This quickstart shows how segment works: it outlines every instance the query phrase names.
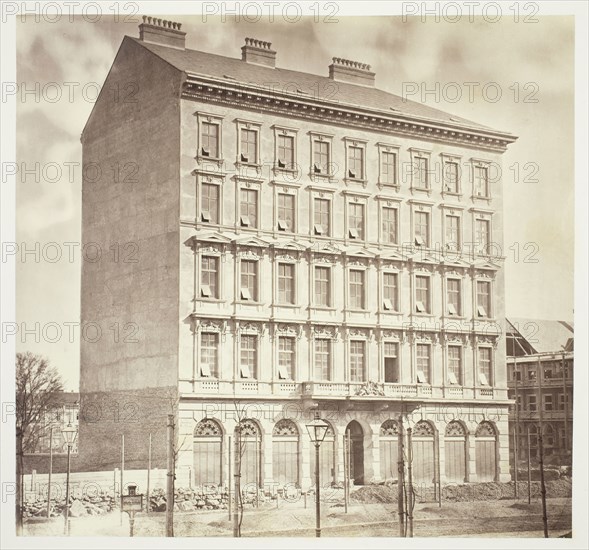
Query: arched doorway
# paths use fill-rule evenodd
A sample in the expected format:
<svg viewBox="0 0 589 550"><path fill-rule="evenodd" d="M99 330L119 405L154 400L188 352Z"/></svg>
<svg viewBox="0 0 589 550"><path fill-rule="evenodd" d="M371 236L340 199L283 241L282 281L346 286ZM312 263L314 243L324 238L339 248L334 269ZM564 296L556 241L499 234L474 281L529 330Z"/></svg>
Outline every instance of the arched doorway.
<svg viewBox="0 0 589 550"><path fill-rule="evenodd" d="M354 485L360 485L364 484L364 433L362 427L357 421L353 420L346 426L346 435L349 431L350 439L350 478L354 480Z"/></svg>
<svg viewBox="0 0 589 550"><path fill-rule="evenodd" d="M482 421L478 426L475 435L476 464L477 480L481 482L496 481L497 463L497 459L496 455L497 449L497 433L493 423L486 421Z"/></svg>
<svg viewBox="0 0 589 550"><path fill-rule="evenodd" d="M452 421L446 426L444 443L445 453L445 475L448 482L462 483L466 481L466 431L463 425L457 421Z"/></svg>
<svg viewBox="0 0 589 550"><path fill-rule="evenodd" d="M249 419L244 419L235 427L235 443L236 463L240 469L242 490L247 484L251 487L258 487L262 484L261 467L261 432L256 422Z"/></svg>
<svg viewBox="0 0 589 550"><path fill-rule="evenodd" d="M395 420L389 419L384 422L380 428L380 440L379 444L380 450L380 472L382 480L398 479L398 432L399 434L398 424Z"/></svg>
<svg viewBox="0 0 589 550"><path fill-rule="evenodd" d="M273 454L273 480L283 486L287 484L294 484L299 486L299 432L295 423L291 420L284 419L277 422L274 427L273 432L272 450Z"/></svg>
<svg viewBox="0 0 589 550"><path fill-rule="evenodd" d="M431 423L423 420L418 422L413 429L412 445L413 465L413 483L432 484L435 478L435 432Z"/></svg>
<svg viewBox="0 0 589 550"><path fill-rule="evenodd" d="M222 446L223 442L222 429L219 423L211 419L203 419L196 426L194 431L193 450L194 478L196 486L213 485L220 485L223 483L222 460Z"/></svg>
<svg viewBox="0 0 589 550"><path fill-rule="evenodd" d="M320 472L320 483L322 487L328 487L335 483L335 459L336 455L335 446L336 441L334 429L328 421L324 421L329 425L324 439L319 448ZM315 447L312 443L310 446L310 474L314 484L315 468L315 458L316 452Z"/></svg>

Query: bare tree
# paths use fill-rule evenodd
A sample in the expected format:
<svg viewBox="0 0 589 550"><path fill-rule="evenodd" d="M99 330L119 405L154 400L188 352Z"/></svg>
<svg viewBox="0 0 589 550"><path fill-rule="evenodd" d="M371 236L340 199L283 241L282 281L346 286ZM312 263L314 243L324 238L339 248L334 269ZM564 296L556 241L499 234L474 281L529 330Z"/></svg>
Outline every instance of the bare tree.
<svg viewBox="0 0 589 550"><path fill-rule="evenodd" d="M23 456L25 452L33 452L38 443L44 427L43 419L45 412L54 404L58 392L63 392L63 382L56 368L50 366L47 359L29 352L16 354L16 421L17 483L16 506L17 534L22 534L22 494Z"/></svg>

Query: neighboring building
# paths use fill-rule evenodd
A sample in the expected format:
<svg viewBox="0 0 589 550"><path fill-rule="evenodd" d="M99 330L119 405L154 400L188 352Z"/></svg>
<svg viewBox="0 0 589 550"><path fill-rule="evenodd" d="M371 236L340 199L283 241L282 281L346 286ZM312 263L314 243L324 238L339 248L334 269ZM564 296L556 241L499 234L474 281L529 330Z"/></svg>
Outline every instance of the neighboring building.
<svg viewBox="0 0 589 550"><path fill-rule="evenodd" d="M117 466L124 433L127 469L146 467L148 437L152 434L154 467L165 467L167 414L177 415L178 467L192 467L195 482L228 482L228 445L239 424L243 441L243 482L311 485L314 456L305 427L316 408L332 426L321 448L323 482L343 481L343 433L351 431L353 477L359 483L396 476L396 436L400 414L414 431L414 482L509 480L508 400L505 360L502 184L498 176L502 153L515 137L375 89L375 75L366 64L335 58L326 77L276 68L276 54L269 43L247 38L240 60L188 49L179 24L148 18L140 27L140 39L125 37L82 135L85 172L82 202L83 243L96 243L105 252L118 242L119 258L82 262L82 322L102 326L103 339L82 339L80 468L95 469ZM110 337L113 323L120 328L118 341Z"/></svg>
<svg viewBox="0 0 589 550"><path fill-rule="evenodd" d="M531 456L536 460L539 456L538 433L542 427L544 454L547 460L552 463L565 462L572 456L573 414L573 366L574 362L573 345L574 332L572 323L529 319L508 319L507 324L507 354L509 397L515 401L510 410L510 431L512 443L512 460L515 446L514 434L519 432L518 443L518 455L521 461L527 458L529 428Z"/></svg>

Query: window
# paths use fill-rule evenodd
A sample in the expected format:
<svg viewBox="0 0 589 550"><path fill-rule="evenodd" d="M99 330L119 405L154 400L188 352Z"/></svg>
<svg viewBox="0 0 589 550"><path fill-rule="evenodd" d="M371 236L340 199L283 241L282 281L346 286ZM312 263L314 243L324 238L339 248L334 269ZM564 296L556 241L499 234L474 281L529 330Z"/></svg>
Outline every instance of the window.
<svg viewBox="0 0 589 550"><path fill-rule="evenodd" d="M427 276L416 276L416 303L415 308L417 313L430 313L430 278Z"/></svg>
<svg viewBox="0 0 589 550"><path fill-rule="evenodd" d="M315 339L315 380L322 381L330 380L331 360L331 340L325 339Z"/></svg>
<svg viewBox="0 0 589 550"><path fill-rule="evenodd" d="M360 147L352 146L348 146L348 172L347 177L357 179L364 179L364 149Z"/></svg>
<svg viewBox="0 0 589 550"><path fill-rule="evenodd" d="M200 372L200 376L211 377L218 377L218 333L207 333L203 332L201 335L201 349Z"/></svg>
<svg viewBox="0 0 589 550"><path fill-rule="evenodd" d="M315 140L313 142L313 174L329 175L331 171L331 166L330 154L331 144L329 141Z"/></svg>
<svg viewBox="0 0 589 550"><path fill-rule="evenodd" d="M356 239L364 239L364 204L354 203L349 203L348 205L349 209L348 226L349 237Z"/></svg>
<svg viewBox="0 0 589 550"><path fill-rule="evenodd" d="M281 337L279 339L279 361L278 370L279 378L292 380L294 377L295 355L295 339L292 337Z"/></svg>
<svg viewBox="0 0 589 550"><path fill-rule="evenodd" d="M397 208L383 207L381 213L382 211L382 238L383 242L388 243L397 244Z"/></svg>
<svg viewBox="0 0 589 550"><path fill-rule="evenodd" d="M295 168L294 149L294 136L277 135L277 147L278 157L277 162L278 168L283 169L292 170Z"/></svg>
<svg viewBox="0 0 589 550"><path fill-rule="evenodd" d="M219 186L215 184L201 183L201 221L215 224L219 224Z"/></svg>
<svg viewBox="0 0 589 550"><path fill-rule="evenodd" d="M457 162L451 161L447 161L444 165L444 191L450 193L459 193L459 166Z"/></svg>
<svg viewBox="0 0 589 550"><path fill-rule="evenodd" d="M218 124L206 122L201 122L201 149L200 154L204 157L209 157L215 159L219 158L219 128Z"/></svg>
<svg viewBox="0 0 589 550"><path fill-rule="evenodd" d="M219 258L210 256L202 256L201 261L201 277L200 296L204 298L218 298L218 272Z"/></svg>
<svg viewBox="0 0 589 550"><path fill-rule="evenodd" d="M258 287L257 280L258 262L254 260L241 260L241 299L249 301L257 301L258 297Z"/></svg>
<svg viewBox="0 0 589 550"><path fill-rule="evenodd" d="M330 289L331 285L330 282L331 270L329 267L317 266L315 268L315 305L329 307L331 304L331 294Z"/></svg>
<svg viewBox="0 0 589 550"><path fill-rule="evenodd" d="M241 189L240 196L240 226L258 228L258 191L254 189Z"/></svg>
<svg viewBox="0 0 589 550"><path fill-rule="evenodd" d="M389 311L398 311L398 273L383 273L383 309Z"/></svg>
<svg viewBox="0 0 589 550"><path fill-rule="evenodd" d="M491 385L492 381L491 375L492 369L491 354L492 356L492 349L488 347L479 347L478 352L478 361L479 383L482 385Z"/></svg>
<svg viewBox="0 0 589 550"><path fill-rule="evenodd" d="M446 221L445 228L445 245L447 249L454 250L458 250L461 248L460 229L460 217L453 215L446 215L445 220Z"/></svg>
<svg viewBox="0 0 589 550"><path fill-rule="evenodd" d="M414 178L415 183L414 187L425 189L429 189L429 165L428 158L424 157L414 157Z"/></svg>
<svg viewBox="0 0 589 550"><path fill-rule="evenodd" d="M514 380L519 381L523 380L522 379L521 372L519 371L515 371L514 374Z"/></svg>
<svg viewBox="0 0 589 550"><path fill-rule="evenodd" d="M250 378L257 379L257 370L258 340L256 335L241 335L240 354L240 378Z"/></svg>
<svg viewBox="0 0 589 550"><path fill-rule="evenodd" d="M564 393L559 393L558 396L558 410L564 411L565 409L565 397Z"/></svg>
<svg viewBox="0 0 589 550"><path fill-rule="evenodd" d="M415 211L414 214L414 226L415 244L419 246L424 246L429 247L429 212Z"/></svg>
<svg viewBox="0 0 589 550"><path fill-rule="evenodd" d="M474 170L475 188L475 196L480 197L488 197L489 195L488 167L484 166L475 166Z"/></svg>
<svg viewBox="0 0 589 550"><path fill-rule="evenodd" d="M417 382L424 384L430 384L430 344L416 344L416 355L417 359L416 366Z"/></svg>
<svg viewBox="0 0 589 550"><path fill-rule="evenodd" d="M330 236L330 220L331 214L330 209L331 203L330 199L316 198L314 200L314 235L321 235Z"/></svg>
<svg viewBox="0 0 589 550"><path fill-rule="evenodd" d="M537 410L537 402L536 395L529 395L527 401L528 399L528 410L534 412Z"/></svg>
<svg viewBox="0 0 589 550"><path fill-rule="evenodd" d="M355 309L365 309L365 298L364 294L365 282L365 272L362 270L350 270L349 273L350 286L349 284L350 302L350 308Z"/></svg>
<svg viewBox="0 0 589 550"><path fill-rule="evenodd" d="M242 128L240 134L240 161L245 163L254 164L258 164L258 131L250 129Z"/></svg>
<svg viewBox="0 0 589 550"><path fill-rule="evenodd" d="M350 382L361 382L365 380L365 341L350 341Z"/></svg>
<svg viewBox="0 0 589 550"><path fill-rule="evenodd" d="M489 253L490 236L489 227L489 220L477 219L475 222L475 240L478 254Z"/></svg>
<svg viewBox="0 0 589 550"><path fill-rule="evenodd" d="M384 379L385 383L400 383L398 359L398 344L393 342L384 342Z"/></svg>
<svg viewBox="0 0 589 550"><path fill-rule="evenodd" d="M461 283L459 279L447 279L447 311L448 315L459 316L461 315Z"/></svg>
<svg viewBox="0 0 589 550"><path fill-rule="evenodd" d="M278 274L278 301L282 304L295 304L294 289L295 264L279 263L278 266L279 273Z"/></svg>
<svg viewBox="0 0 589 550"><path fill-rule="evenodd" d="M395 152L381 151L381 183L393 185L397 185L396 162L397 156Z"/></svg>
<svg viewBox="0 0 589 550"><path fill-rule="evenodd" d="M544 379L549 380L553 378L553 372L552 368L544 368L544 373L543 375Z"/></svg>
<svg viewBox="0 0 589 550"><path fill-rule="evenodd" d="M295 208L295 196L289 194L279 193L277 198L278 204L277 214L278 222L278 229L282 231L294 232Z"/></svg>
<svg viewBox="0 0 589 550"><path fill-rule="evenodd" d="M485 318L491 317L490 300L490 281L477 281L476 285L477 291L477 316Z"/></svg>
<svg viewBox="0 0 589 550"><path fill-rule="evenodd" d="M460 346L452 345L448 347L448 383L456 385L460 385L462 380L462 347Z"/></svg>
<svg viewBox="0 0 589 550"><path fill-rule="evenodd" d="M544 394L543 397L543 403L544 411L552 411L553 409L553 398L552 394Z"/></svg>
<svg viewBox="0 0 589 550"><path fill-rule="evenodd" d="M528 380L536 381L536 370L534 369L528 369Z"/></svg>

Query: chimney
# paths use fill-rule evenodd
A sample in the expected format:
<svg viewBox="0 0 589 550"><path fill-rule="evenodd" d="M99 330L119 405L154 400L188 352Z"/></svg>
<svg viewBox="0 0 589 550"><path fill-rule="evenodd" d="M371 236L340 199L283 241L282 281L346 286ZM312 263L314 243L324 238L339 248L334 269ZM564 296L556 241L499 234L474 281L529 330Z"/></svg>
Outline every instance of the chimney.
<svg viewBox="0 0 589 550"><path fill-rule="evenodd" d="M185 32L180 31L181 23L174 22L146 16L143 16L143 23L139 25L140 35L140 40L149 43L156 44L183 50L185 49Z"/></svg>
<svg viewBox="0 0 589 550"><path fill-rule="evenodd" d="M245 38L245 45L241 47L242 55L242 61L259 65L275 68L276 55L276 51L271 49L271 43L251 38Z"/></svg>
<svg viewBox="0 0 589 550"><path fill-rule="evenodd" d="M337 81L366 86L374 87L375 83L375 73L370 71L370 65L345 59L334 57L333 62L329 67L329 78Z"/></svg>

